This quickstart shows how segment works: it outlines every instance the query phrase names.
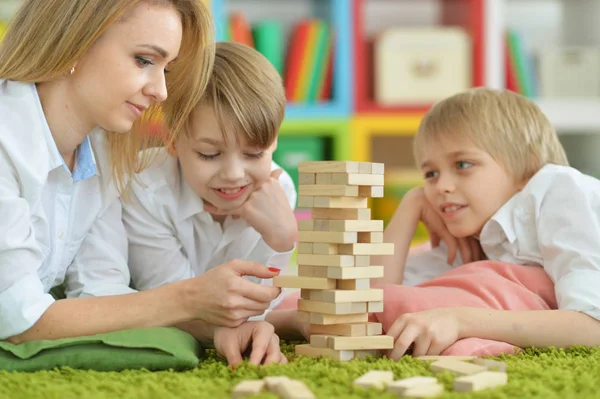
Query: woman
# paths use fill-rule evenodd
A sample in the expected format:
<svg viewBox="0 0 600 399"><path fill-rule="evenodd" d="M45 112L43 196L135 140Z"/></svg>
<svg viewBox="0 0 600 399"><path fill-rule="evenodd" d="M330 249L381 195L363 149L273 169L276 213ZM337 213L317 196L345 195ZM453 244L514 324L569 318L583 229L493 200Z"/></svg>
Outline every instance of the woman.
<svg viewBox="0 0 600 399"><path fill-rule="evenodd" d="M219 351L235 363L249 342L253 340L252 362L285 361L270 324L244 321L251 316L261 314L279 293L278 288L259 286L241 278L242 274L271 279L275 274L264 265L236 261L225 264L200 277L138 293L128 288L127 242L121 219L120 194L130 175L146 165L149 159L138 159L138 150L151 145L145 121L161 113L175 139L205 88L214 57L211 17L201 0L25 0L12 22L0 47L0 338L14 343L95 334L130 328L176 325L200 339L213 339ZM55 301L49 292L50 288L65 283L67 299ZM234 349L231 341L240 342Z"/></svg>

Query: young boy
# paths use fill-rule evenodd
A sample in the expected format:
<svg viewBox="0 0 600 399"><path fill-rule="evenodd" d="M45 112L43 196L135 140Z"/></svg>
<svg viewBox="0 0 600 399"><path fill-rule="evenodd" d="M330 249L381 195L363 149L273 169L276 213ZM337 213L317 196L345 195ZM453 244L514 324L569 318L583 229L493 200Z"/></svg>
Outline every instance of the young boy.
<svg viewBox="0 0 600 399"><path fill-rule="evenodd" d="M129 264L135 289L144 290L212 272L224 263L240 259L267 265L274 273L267 278L260 279L247 272L244 280L232 273L225 278L215 278L204 294L208 300L207 313L214 313L212 321L226 319L223 315L227 312L237 319L263 320L268 310L279 303L281 295L272 302L260 286L272 286L272 276L285 269L295 246L297 227L293 210L297 196L292 179L271 160L277 145L277 134L284 115L286 101L280 76L266 58L251 48L231 42L217 43L215 64L205 94L191 117L186 134L176 140L174 148L158 150L165 160L143 171L131 185L130 198L123 202L123 219L129 237Z"/></svg>
<svg viewBox="0 0 600 399"><path fill-rule="evenodd" d="M373 260L375 264L384 264L385 276L380 282L396 285L386 287L386 312L395 313L393 325L384 329L397 340L390 357L399 358L413 345L413 355L438 354L459 340L471 337L506 342L519 347L600 345L600 182L569 167L564 151L552 126L534 103L515 93L478 88L451 97L435 105L424 118L415 137L415 157L425 179L424 187L414 189L405 196L384 234L384 241L395 243L395 255ZM411 239L419 219L438 237L447 237L449 241L472 239L478 241L486 258L529 269L541 266L553 284L558 310L542 310L553 306L529 307L525 311L501 304L512 291L501 292L481 309L465 304L422 307L422 311L407 313L390 305L395 295L414 290L422 292L435 286L435 279L425 287L400 287ZM526 285L513 276L500 276L521 289ZM458 267L454 273L465 267L472 272L479 263ZM465 273L463 281L479 276ZM472 296L487 296L483 289ZM451 303L453 298L442 298Z"/></svg>

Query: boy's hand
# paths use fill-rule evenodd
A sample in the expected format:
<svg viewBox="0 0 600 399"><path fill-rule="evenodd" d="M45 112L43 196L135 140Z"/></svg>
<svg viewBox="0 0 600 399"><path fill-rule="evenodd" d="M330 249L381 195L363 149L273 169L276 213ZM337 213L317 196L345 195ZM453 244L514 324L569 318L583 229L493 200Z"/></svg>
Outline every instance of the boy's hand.
<svg viewBox="0 0 600 399"><path fill-rule="evenodd" d="M270 177L262 185L252 192L244 204L237 210L229 215L240 217L247 221L256 231L260 233L267 244L274 250L278 252L287 252L293 248L297 239L298 234L296 218L285 193L278 180L282 172L281 168L272 171ZM212 204L205 204L205 210L210 213L215 214L221 214Z"/></svg>
<svg viewBox="0 0 600 399"><path fill-rule="evenodd" d="M269 323L262 321L249 321L235 328L219 327L215 329L214 338L214 342L215 348L219 354L224 355L230 365L235 366L243 361L243 354L247 349L251 348L249 363L257 365L275 363L288 363L288 359L281 353L279 337L274 332L274 327Z"/></svg>
<svg viewBox="0 0 600 399"><path fill-rule="evenodd" d="M443 308L439 309L434 309L413 313L408 313L401 316L397 319L386 334L394 337L394 348L388 352L388 357L394 361L402 357L411 346L413 347L412 356L435 355L439 355L440 353L458 340L460 335L460 324L459 319L455 313L451 308Z"/></svg>
<svg viewBox="0 0 600 399"><path fill-rule="evenodd" d="M459 250L464 264L483 259L484 257L478 241L472 237L458 238L451 234L442 218L436 211L426 198L423 187L419 187L410 191L409 194L415 197L417 203L421 204L420 209L419 217L429 232L431 244L433 248L437 247L442 239L448 247L448 257L447 262L452 266Z"/></svg>

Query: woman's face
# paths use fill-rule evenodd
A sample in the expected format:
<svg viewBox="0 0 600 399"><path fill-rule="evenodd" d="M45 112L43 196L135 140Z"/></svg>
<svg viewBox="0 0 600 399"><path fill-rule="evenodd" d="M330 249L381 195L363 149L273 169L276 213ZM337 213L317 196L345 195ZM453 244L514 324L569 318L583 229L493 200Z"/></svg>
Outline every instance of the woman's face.
<svg viewBox="0 0 600 399"><path fill-rule="evenodd" d="M165 75L169 69L169 65L178 55L182 38L182 24L180 14L173 6L155 5L142 2L127 13L121 20L110 26L102 36L94 43L77 64L75 71L69 78L76 101L73 105L86 123L92 126L99 126L107 131L128 132L134 123L151 104L164 101L167 97Z"/></svg>

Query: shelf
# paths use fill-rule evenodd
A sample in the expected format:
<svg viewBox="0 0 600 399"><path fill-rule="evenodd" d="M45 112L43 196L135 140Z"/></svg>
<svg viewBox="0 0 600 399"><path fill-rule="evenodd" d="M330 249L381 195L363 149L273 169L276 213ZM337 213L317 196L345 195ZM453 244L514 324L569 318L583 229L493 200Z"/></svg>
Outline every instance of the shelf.
<svg viewBox="0 0 600 399"><path fill-rule="evenodd" d="M286 118L280 129L279 136L298 135L328 137L332 140L332 154L333 160L351 160L351 147L350 123L345 119L316 119L312 120L304 119L300 120L290 119Z"/></svg>
<svg viewBox="0 0 600 399"><path fill-rule="evenodd" d="M600 133L600 99L537 99L536 102L543 112L548 118L559 134L580 133Z"/></svg>

